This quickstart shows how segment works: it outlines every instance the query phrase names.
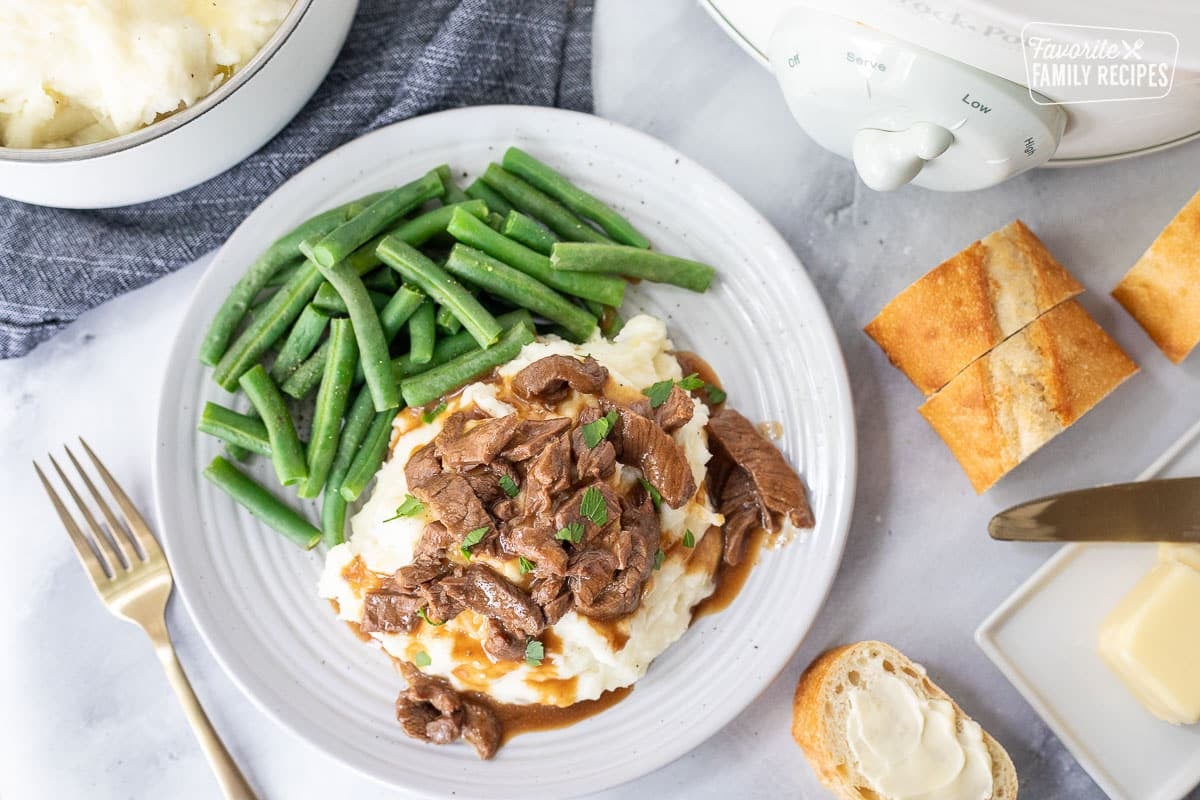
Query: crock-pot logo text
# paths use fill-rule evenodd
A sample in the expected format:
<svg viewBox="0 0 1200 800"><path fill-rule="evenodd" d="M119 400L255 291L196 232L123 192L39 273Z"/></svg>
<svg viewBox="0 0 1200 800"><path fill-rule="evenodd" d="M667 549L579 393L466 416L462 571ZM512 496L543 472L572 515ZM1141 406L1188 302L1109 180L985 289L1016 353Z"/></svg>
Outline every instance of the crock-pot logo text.
<svg viewBox="0 0 1200 800"><path fill-rule="evenodd" d="M1033 100L1040 104L1067 104L1161 98L1170 93L1178 51L1178 39L1170 32L1034 22L1023 27L1022 39L1028 87Z"/></svg>

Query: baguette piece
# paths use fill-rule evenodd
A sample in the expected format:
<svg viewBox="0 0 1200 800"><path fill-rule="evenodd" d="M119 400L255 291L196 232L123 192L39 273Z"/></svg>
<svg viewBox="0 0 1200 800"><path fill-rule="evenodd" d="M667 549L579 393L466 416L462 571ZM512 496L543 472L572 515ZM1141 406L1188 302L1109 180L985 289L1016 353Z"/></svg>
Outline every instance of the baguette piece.
<svg viewBox="0 0 1200 800"><path fill-rule="evenodd" d="M1180 363L1200 341L1200 193L1196 193L1177 214L1113 290L1112 295L1135 319L1167 357L1176 364Z"/></svg>
<svg viewBox="0 0 1200 800"><path fill-rule="evenodd" d="M951 450L979 494L1010 470L1082 416L1127 378L1138 372L1138 367L1077 302L1073 299L1052 309L976 361L918 409Z"/></svg>
<svg viewBox="0 0 1200 800"><path fill-rule="evenodd" d="M938 391L965 367L1046 311L1083 291L1082 287L1019 219L974 243L925 275L895 297L864 329L892 361L926 396Z"/></svg>
<svg viewBox="0 0 1200 800"><path fill-rule="evenodd" d="M794 694L792 735L803 751L821 782L841 800L892 800L872 786L870 780L859 769L860 765L847 739L847 719L852 710L849 696L851 688L870 689L872 681L886 675L898 678L921 699L949 702L953 709L957 732L974 723L950 697L927 677L925 670L891 646L877 641L864 641L831 649L816 659L802 675ZM981 737L991 759L992 793L989 800L1017 800L1018 778L1011 759L1003 747L984 730Z"/></svg>

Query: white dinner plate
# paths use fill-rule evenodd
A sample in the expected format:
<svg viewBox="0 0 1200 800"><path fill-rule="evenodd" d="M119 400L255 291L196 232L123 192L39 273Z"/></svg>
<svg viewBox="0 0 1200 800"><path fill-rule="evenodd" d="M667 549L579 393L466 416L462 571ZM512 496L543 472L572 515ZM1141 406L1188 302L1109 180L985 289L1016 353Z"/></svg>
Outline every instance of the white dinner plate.
<svg viewBox="0 0 1200 800"><path fill-rule="evenodd" d="M450 111L406 121L369 134L329 154L287 182L246 219L215 257L182 322L162 392L155 466L155 491L162 535L181 595L206 642L236 683L269 715L316 746L380 781L433 796L509 798L552 797L595 791L641 776L677 758L720 729L751 702L785 666L817 615L840 561L853 503L855 472L854 416L842 355L822 302L798 260L771 225L725 184L684 156L649 136L593 116L533 107L495 106ZM372 191L409 181L440 163L450 163L462 186L513 143L542 158L626 214L660 249L715 264L720 278L706 295L644 283L630 289L623 312L646 311L666 319L675 344L707 357L726 385L731 403L753 419L782 422L782 449L810 487L818 527L784 548L765 553L731 608L702 619L656 661L628 698L602 713L566 729L517 736L485 763L466 745L436 747L407 738L394 720L393 702L402 683L383 653L358 641L315 592L324 550L306 553L260 525L201 477L201 469L221 450L217 442L194 431L204 401L231 402L195 358L204 330L231 286L264 246L312 214ZM252 471L266 486L276 486L269 463L260 458Z"/></svg>
<svg viewBox="0 0 1200 800"><path fill-rule="evenodd" d="M1200 725L1175 726L1153 717L1134 697L1097 654L1098 629L1113 607L1157 561L1156 544L1074 544L1065 546L998 607L975 633L978 644L1052 729L1075 758L1112 800L1179 800L1200 782ZM1199 423L1136 479L1200 476L1200 427Z"/></svg>

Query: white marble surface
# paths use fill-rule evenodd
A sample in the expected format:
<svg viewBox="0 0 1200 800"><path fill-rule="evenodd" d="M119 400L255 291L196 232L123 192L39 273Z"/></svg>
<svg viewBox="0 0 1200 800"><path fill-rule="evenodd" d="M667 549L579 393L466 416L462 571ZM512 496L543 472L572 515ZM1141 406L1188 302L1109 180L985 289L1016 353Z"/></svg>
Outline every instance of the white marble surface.
<svg viewBox="0 0 1200 800"><path fill-rule="evenodd" d="M812 274L837 327L853 383L860 436L859 497L843 568L818 623L790 665L765 694L718 735L673 765L603 797L825 797L788 734L792 688L802 667L828 645L870 637L892 641L918 660L1011 750L1028 798L1097 798L1103 796L1031 710L976 648L971 633L984 616L1052 552L1047 546L993 544L985 534L986 519L999 508L1047 491L1131 477L1200 416L1200 356L1177 368L1170 365L1106 293L1179 206L1199 187L1200 144L1118 164L1068 171L1043 170L986 191L955 197L910 188L886 196L863 189L847 164L815 147L792 123L770 77L728 40L691 0L600 0L596 32L597 113L658 136L717 172L779 227ZM0 505L8 514L0 584L0 798L211 798L217 789L141 632L110 617L95 599L28 464L79 433L88 437L144 509L151 510L150 469L158 388L177 321L205 265L203 261L96 310L22 360L0 363ZM948 453L915 412L920 396L859 331L883 303L927 268L1017 215L1024 219L1090 290L1082 301L1143 367L1143 373L982 499L975 496ZM197 692L232 752L265 798L404 797L360 778L279 728L243 698L204 649L179 601L169 611L169 625Z"/></svg>

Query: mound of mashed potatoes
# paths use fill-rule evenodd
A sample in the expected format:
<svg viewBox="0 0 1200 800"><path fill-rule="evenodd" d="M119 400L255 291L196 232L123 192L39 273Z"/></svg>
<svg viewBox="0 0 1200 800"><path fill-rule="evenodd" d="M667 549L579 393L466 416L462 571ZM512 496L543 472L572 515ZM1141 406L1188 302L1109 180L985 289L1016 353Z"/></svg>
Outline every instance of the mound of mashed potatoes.
<svg viewBox="0 0 1200 800"><path fill-rule="evenodd" d="M652 660L681 636L690 624L693 607L715 591L714 569L719 556L719 535L712 538L717 547L705 547L705 533L724 520L712 508L705 491L699 491L677 510L662 502L659 512L664 558L647 585L638 609L619 620L602 622L570 610L543 633L544 657L540 663L490 660L480 645L486 620L469 610L440 625L421 624L411 633L374 632L370 633L392 657L417 665L425 674L445 678L456 691L482 691L500 703L566 706L600 697L604 692L631 685L644 674ZM414 560L414 549L429 519L426 513L396 519L396 511L408 493L404 468L412 453L435 438L452 412L474 407L491 417L503 417L515 409L503 399L505 382L529 364L550 355L591 356L608 369L610 385L636 399L647 385L683 377L663 322L645 315L632 318L612 342L598 336L579 346L548 335L526 346L517 358L500 369L496 379L470 385L449 401L447 409L429 423L413 408L398 415L391 456L378 475L373 494L352 520L351 540L329 551L319 586L320 595L334 601L340 618L355 624L363 617L364 594L377 586L379 581ZM684 451L697 486L703 486L710 455L705 427L709 417L708 408L697 400L691 420L671 434ZM523 575L518 560L481 554L477 558L517 586L527 585L531 576ZM576 392L556 407L557 415L578 414L585 400Z"/></svg>
<svg viewBox="0 0 1200 800"><path fill-rule="evenodd" d="M3 38L3 66L0 70L0 145L13 148L47 148L80 145L126 134L194 103L208 95L254 55L276 29L292 5L292 0L0 0L0 34Z"/></svg>

